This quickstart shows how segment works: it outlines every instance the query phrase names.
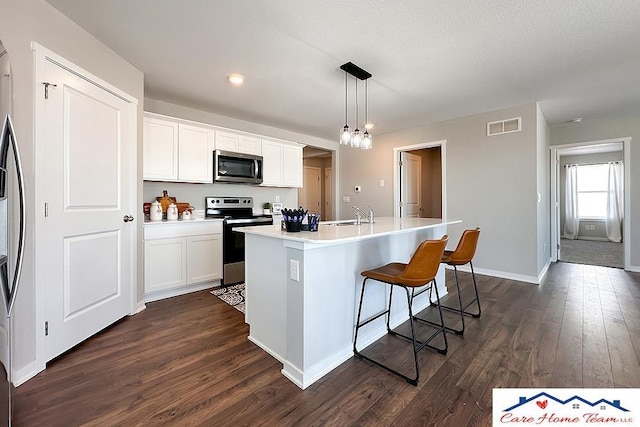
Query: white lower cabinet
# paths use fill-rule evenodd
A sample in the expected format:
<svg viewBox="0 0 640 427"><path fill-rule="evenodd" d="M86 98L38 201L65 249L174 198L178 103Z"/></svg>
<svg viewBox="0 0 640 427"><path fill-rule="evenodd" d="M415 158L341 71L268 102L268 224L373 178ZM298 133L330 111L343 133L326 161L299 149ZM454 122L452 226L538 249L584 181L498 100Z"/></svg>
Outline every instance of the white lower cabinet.
<svg viewBox="0 0 640 427"><path fill-rule="evenodd" d="M146 293L174 288L182 286L186 284L186 259L187 247L185 238L169 238L165 239L150 240L145 242L145 291Z"/></svg>
<svg viewBox="0 0 640 427"><path fill-rule="evenodd" d="M222 276L222 221L200 221L191 223L179 223L181 222L145 224L144 229L144 270L145 302L153 301L219 285L219 280Z"/></svg>
<svg viewBox="0 0 640 427"><path fill-rule="evenodd" d="M220 279L222 275L222 236L217 234L207 235L187 237L187 253L190 255L187 257L186 280L187 284L193 284Z"/></svg>

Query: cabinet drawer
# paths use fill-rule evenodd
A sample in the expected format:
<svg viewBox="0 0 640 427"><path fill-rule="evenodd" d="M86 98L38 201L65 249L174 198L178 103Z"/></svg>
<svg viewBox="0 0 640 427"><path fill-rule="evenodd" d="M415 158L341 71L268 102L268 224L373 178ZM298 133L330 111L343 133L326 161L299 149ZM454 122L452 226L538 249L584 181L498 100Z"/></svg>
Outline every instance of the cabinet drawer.
<svg viewBox="0 0 640 427"><path fill-rule="evenodd" d="M181 222L166 222L149 224L145 224L143 228L144 241L149 240L165 238L194 236L208 234L222 234L222 220L191 220L187 223Z"/></svg>

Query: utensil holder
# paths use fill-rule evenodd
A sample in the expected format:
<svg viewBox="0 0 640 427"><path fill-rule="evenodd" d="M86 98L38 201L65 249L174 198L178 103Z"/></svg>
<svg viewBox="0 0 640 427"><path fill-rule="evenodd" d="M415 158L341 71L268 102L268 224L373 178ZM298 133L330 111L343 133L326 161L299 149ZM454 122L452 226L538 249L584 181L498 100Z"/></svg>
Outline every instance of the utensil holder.
<svg viewBox="0 0 640 427"><path fill-rule="evenodd" d="M288 232L300 232L302 227L302 223L298 221L285 221L285 225L287 233Z"/></svg>

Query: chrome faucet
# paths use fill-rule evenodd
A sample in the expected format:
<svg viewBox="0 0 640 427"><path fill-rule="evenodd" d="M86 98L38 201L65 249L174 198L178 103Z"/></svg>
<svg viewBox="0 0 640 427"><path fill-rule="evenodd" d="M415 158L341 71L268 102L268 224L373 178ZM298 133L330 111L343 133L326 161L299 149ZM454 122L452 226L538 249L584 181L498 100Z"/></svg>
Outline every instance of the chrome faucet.
<svg viewBox="0 0 640 427"><path fill-rule="evenodd" d="M374 222L374 212L372 208L368 205L367 205L369 212L368 214L364 212L356 206L352 206L352 211L353 209L356 217L356 224L359 225L361 224L363 218L366 218L368 223L373 224Z"/></svg>

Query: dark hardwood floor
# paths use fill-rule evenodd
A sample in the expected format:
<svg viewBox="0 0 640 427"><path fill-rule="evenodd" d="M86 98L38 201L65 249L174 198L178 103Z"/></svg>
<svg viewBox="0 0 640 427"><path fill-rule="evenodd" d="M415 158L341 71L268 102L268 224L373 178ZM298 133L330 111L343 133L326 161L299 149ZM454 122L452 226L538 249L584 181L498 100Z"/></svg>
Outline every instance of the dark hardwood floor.
<svg viewBox="0 0 640 427"><path fill-rule="evenodd" d="M362 360L352 358L304 391L299 389L280 374L281 364L246 339L249 331L242 314L205 291L151 303L140 314L126 318L51 363L44 372L17 388L14 426L217 425L311 425L491 426L492 388L498 387L640 387L640 275L609 268L559 263L553 265L541 286L478 275L483 313L481 319L468 319L464 338L449 334L449 353L445 356L425 348L420 354L421 378L417 388ZM380 357L392 357L410 370L412 358L399 345L381 346L392 337L386 337L366 350ZM455 298L452 273L447 271L451 299ZM470 276L462 273L462 281L468 285Z"/></svg>

